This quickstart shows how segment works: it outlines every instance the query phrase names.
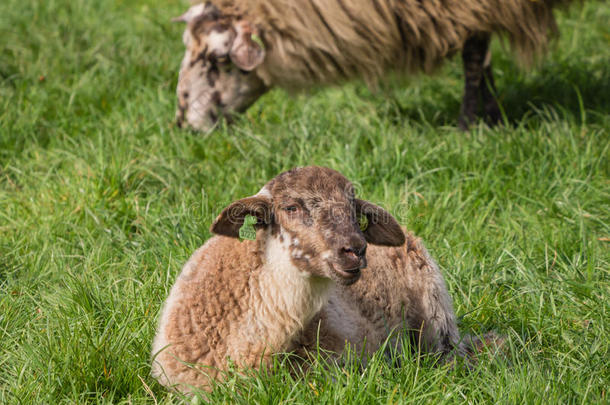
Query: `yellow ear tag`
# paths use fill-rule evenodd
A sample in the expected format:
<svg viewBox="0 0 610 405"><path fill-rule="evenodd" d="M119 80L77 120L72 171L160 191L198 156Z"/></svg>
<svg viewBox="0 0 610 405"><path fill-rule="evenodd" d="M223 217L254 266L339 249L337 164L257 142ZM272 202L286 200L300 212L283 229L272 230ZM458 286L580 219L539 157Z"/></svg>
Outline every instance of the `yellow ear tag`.
<svg viewBox="0 0 610 405"><path fill-rule="evenodd" d="M368 228L368 219L366 215L362 214L361 214L358 221L360 230L363 232Z"/></svg>
<svg viewBox="0 0 610 405"><path fill-rule="evenodd" d="M263 51L265 48L265 46L262 40L259 35L255 34L251 34L251 38L253 42L255 42Z"/></svg>

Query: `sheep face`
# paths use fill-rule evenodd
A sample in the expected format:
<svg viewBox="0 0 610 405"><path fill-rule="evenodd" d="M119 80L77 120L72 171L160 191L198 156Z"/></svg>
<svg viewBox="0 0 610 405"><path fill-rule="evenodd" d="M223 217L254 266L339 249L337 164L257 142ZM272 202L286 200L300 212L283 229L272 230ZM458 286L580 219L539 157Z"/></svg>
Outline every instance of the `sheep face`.
<svg viewBox="0 0 610 405"><path fill-rule="evenodd" d="M208 3L192 6L185 14L173 20L188 23L183 35L186 51L181 64L177 88L178 106L176 114L177 123L180 127L185 123L195 129L206 131L212 129L221 115L230 119L233 113L245 111L252 103L266 91L264 84L253 71L264 59L265 52L260 42L252 39L256 31L249 23L231 16L223 16L214 5Z"/></svg>
<svg viewBox="0 0 610 405"><path fill-rule="evenodd" d="M223 235L236 237L246 215L256 216L258 220L257 228L267 230L257 233L257 238L273 238L288 251L292 264L313 276L329 278L346 285L353 283L359 278L361 269L366 268L366 248L368 243L390 246L401 246L405 240L404 233L394 218L386 211L372 203L355 198L352 184L341 174L331 169L318 167L304 167L285 172L268 182L258 194L235 202L223 211L212 226L212 232Z"/></svg>

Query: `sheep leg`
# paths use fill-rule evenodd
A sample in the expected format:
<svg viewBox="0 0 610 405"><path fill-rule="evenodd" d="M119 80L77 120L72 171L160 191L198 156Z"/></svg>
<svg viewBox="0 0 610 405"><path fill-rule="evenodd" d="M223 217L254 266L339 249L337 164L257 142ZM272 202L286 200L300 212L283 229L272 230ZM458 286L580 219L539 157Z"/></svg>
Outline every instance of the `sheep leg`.
<svg viewBox="0 0 610 405"><path fill-rule="evenodd" d="M466 40L462 52L465 80L465 86L459 120L459 127L463 130L467 130L470 124L474 122L476 118L479 104L479 96L482 97L487 117L492 124L496 123L500 118L499 108L493 94L495 91L491 69L489 49L490 39L490 35L486 33L481 33L472 36Z"/></svg>
<svg viewBox="0 0 610 405"><path fill-rule="evenodd" d="M495 82L494 82L491 65L491 58L490 51L488 48L488 55L485 61L486 65L483 72L483 78L480 87L480 92L485 114L486 121L489 125L494 126L501 122L502 118L501 112L495 96L496 92Z"/></svg>

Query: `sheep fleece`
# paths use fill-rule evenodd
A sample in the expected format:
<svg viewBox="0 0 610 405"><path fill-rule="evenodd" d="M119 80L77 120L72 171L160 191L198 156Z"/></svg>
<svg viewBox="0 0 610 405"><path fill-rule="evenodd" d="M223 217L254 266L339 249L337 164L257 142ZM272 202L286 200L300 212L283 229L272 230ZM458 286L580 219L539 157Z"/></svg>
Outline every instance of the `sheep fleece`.
<svg viewBox="0 0 610 405"><path fill-rule="evenodd" d="M555 6L566 5L572 0L369 0L219 0L212 2L228 15L242 16L258 27L269 49L265 66L257 71L266 83L291 88L307 87L311 82L331 83L345 78L362 77L372 83L386 72L399 70L430 72L440 65L443 59L461 49L467 38L478 32L497 32L506 36L522 62L531 63L537 54L546 49L549 39L558 32L552 10Z"/></svg>

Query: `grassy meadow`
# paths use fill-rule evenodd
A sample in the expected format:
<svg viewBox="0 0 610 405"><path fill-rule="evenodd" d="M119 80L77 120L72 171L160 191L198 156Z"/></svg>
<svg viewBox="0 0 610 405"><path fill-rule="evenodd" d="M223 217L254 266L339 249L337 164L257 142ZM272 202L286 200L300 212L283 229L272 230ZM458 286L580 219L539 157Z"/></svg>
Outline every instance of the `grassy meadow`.
<svg viewBox="0 0 610 405"><path fill-rule="evenodd" d="M461 58L453 58L435 77L389 78L373 92L360 82L292 97L279 89L268 93L232 126L204 135L178 129L174 124L175 88L182 51L181 26L168 22L186 8L185 1L118 0L0 1L0 404L75 404L86 403L157 404L181 403L180 395L170 394L150 377L149 354L159 309L183 263L210 235L211 220L231 201L254 193L271 177L294 166L315 164L334 167L356 183L359 196L384 206L424 240L445 275L463 331L477 334L495 330L508 339L505 356L483 359L470 373L459 367L434 366L432 358L402 353L399 366L377 356L364 368L355 363L342 368L316 363L307 377L292 376L280 356L271 373L233 374L206 399L213 403L339 403L343 404L396 403L609 403L610 372L610 4L597 0L558 14L562 37L536 68L526 73L518 68L506 46L496 39L493 44L494 73L509 126L493 129L476 125L468 134L456 130L462 83Z"/></svg>

